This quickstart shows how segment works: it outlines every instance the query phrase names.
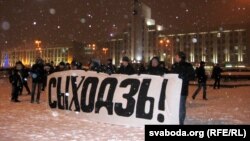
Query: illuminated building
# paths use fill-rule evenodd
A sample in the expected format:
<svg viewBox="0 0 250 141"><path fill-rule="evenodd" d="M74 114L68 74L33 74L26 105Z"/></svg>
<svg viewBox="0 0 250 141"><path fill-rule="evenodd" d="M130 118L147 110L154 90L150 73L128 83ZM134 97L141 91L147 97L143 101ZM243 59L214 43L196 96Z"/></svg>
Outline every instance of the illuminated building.
<svg viewBox="0 0 250 141"><path fill-rule="evenodd" d="M119 65L123 56L128 56L133 63L148 62L152 57L157 56L169 66L174 63L174 56L176 52L181 51L185 52L187 55L187 61L191 62L194 66L201 61L206 61L208 66L212 66L216 63L219 63L226 67L241 67L250 66L250 33L249 24L233 25L225 25L221 27L203 29L199 31L191 32L172 32L166 31L163 26L156 25L156 22L151 17L151 9L144 4L135 0L132 18L132 23L126 28L124 32L115 36L107 42L110 49L109 55L113 58L113 64Z"/></svg>
<svg viewBox="0 0 250 141"><path fill-rule="evenodd" d="M6 63L4 60L6 60L6 56L8 56L8 62L10 67L13 67L17 61L22 61L22 63L26 66L31 66L34 64L37 57L41 57L45 62L54 62L55 65L61 62L61 61L68 62L69 62L73 59L71 59L69 51L71 47L69 46L53 46L51 47L42 47L42 49L40 50L36 50L38 49L33 47L29 48L25 48L19 47L11 49L6 49L1 51L1 67L4 67Z"/></svg>
<svg viewBox="0 0 250 141"><path fill-rule="evenodd" d="M211 66L214 64L219 63L226 67L241 67L250 66L250 59L249 38L250 40L249 31L247 28L234 28L230 27L230 28L218 30L200 32L169 34L165 36L172 42L173 49L174 47L174 52L183 51L187 54L187 60L195 65L201 61L207 62L207 65Z"/></svg>

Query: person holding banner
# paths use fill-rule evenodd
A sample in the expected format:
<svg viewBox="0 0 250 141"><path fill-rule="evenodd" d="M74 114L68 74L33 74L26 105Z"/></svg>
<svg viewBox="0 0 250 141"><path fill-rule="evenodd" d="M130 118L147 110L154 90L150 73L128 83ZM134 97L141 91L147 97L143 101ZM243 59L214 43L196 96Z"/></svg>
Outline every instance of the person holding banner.
<svg viewBox="0 0 250 141"><path fill-rule="evenodd" d="M175 62L172 67L171 71L173 72L171 73L175 73L179 74L179 78L182 79L182 83L181 96L180 102L179 119L179 124L182 125L183 125L185 120L186 114L186 100L188 95L188 91L189 81L195 79L195 72L193 67L191 63L186 62L186 57L185 53L181 52L179 52L175 57Z"/></svg>
<svg viewBox="0 0 250 141"><path fill-rule="evenodd" d="M112 59L110 58L111 59L107 59L107 63L104 67L104 72L110 75L113 74L117 73L116 72L116 68L115 65L112 64Z"/></svg>
<svg viewBox="0 0 250 141"><path fill-rule="evenodd" d="M135 74L135 70L134 69L130 63L130 59L126 56L125 55L122 59L122 63L117 73L120 74L125 74L130 75Z"/></svg>
<svg viewBox="0 0 250 141"><path fill-rule="evenodd" d="M147 70L147 74L153 75L157 75L161 76L164 75L165 71L160 65L160 61L159 57L153 57L150 62L149 66Z"/></svg>
<svg viewBox="0 0 250 141"><path fill-rule="evenodd" d="M75 60L73 60L70 65L71 70L80 70L82 66L83 65L79 62Z"/></svg>

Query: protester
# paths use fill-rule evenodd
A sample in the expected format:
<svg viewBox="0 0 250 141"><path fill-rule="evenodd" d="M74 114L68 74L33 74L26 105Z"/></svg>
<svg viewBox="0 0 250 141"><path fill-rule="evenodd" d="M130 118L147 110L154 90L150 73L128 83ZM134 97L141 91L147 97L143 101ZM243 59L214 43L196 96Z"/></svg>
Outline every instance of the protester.
<svg viewBox="0 0 250 141"><path fill-rule="evenodd" d="M125 55L122 59L122 63L117 73L120 74L125 74L130 75L135 74L135 71L130 62L130 59L126 56Z"/></svg>
<svg viewBox="0 0 250 141"><path fill-rule="evenodd" d="M12 85L11 100L13 102L21 102L18 100L18 96L22 86L22 77L20 71L22 68L22 63L20 62L16 62L16 65L14 69L12 70L11 71L9 78L9 80Z"/></svg>
<svg viewBox="0 0 250 141"><path fill-rule="evenodd" d="M71 63L71 67L70 65L71 70L80 70L82 68L82 64L79 62L75 60L74 59Z"/></svg>
<svg viewBox="0 0 250 141"><path fill-rule="evenodd" d="M216 64L213 69L212 72L212 78L214 79L214 83L213 88L216 89L216 85L219 90L220 88L220 84L221 74L223 70L220 68L219 64Z"/></svg>
<svg viewBox="0 0 250 141"><path fill-rule="evenodd" d="M192 97L194 100L201 89L202 87L203 89L203 100L208 100L206 94L206 85L207 77L205 71L205 62L201 61L200 63L200 67L196 69L196 73L198 80L198 87L194 93Z"/></svg>
<svg viewBox="0 0 250 141"><path fill-rule="evenodd" d="M64 62L60 62L58 66L56 68L56 72L65 71L66 69L66 64Z"/></svg>
<svg viewBox="0 0 250 141"><path fill-rule="evenodd" d="M175 55L175 63L172 65L171 72L174 73L178 74L180 79L182 79L182 86L181 93L180 104L179 117L179 121L180 125L183 125L185 120L186 114L186 100L188 95L188 91L189 81L195 79L195 72L192 65L190 63L186 62L186 57L185 53L181 52L179 52L179 53Z"/></svg>
<svg viewBox="0 0 250 141"><path fill-rule="evenodd" d="M145 74L146 73L146 69L143 62L142 61L139 65L138 70L137 69L139 76L141 74Z"/></svg>
<svg viewBox="0 0 250 141"><path fill-rule="evenodd" d="M40 58L39 57L36 61L36 63L32 66L31 70L32 80L32 88L31 99L31 103L34 103L34 101L36 89L37 87L36 102L39 104L41 89L43 82L44 73L44 69L43 60Z"/></svg>
<svg viewBox="0 0 250 141"><path fill-rule="evenodd" d="M107 62L107 63L108 64L104 65L104 69L103 69L105 73L110 74L115 74L116 73L116 69L115 65L112 64L112 59L108 59Z"/></svg>
<svg viewBox="0 0 250 141"><path fill-rule="evenodd" d="M160 66L163 70L165 74L166 72L166 74L169 73L169 70L167 69L164 61L160 61Z"/></svg>
<svg viewBox="0 0 250 141"><path fill-rule="evenodd" d="M28 68L25 67L21 61L20 63L22 66L21 70L18 71L21 73L22 79L22 86L20 90L20 93L18 94L22 95L23 89L23 87L25 87L27 92L28 92L28 95L32 94L31 93L30 89L28 85L28 82L29 72Z"/></svg>
<svg viewBox="0 0 250 141"><path fill-rule="evenodd" d="M48 75L49 75L54 72L54 68L53 67L50 63L46 63L44 66L44 74L42 87L42 91L44 91L47 85L47 81Z"/></svg>
<svg viewBox="0 0 250 141"><path fill-rule="evenodd" d="M65 70L71 70L71 64L67 63L65 65Z"/></svg>
<svg viewBox="0 0 250 141"><path fill-rule="evenodd" d="M94 59L90 61L89 68L90 71L95 71L99 73L101 70L100 62L97 60Z"/></svg>
<svg viewBox="0 0 250 141"><path fill-rule="evenodd" d="M147 74L155 75L159 75L160 76L164 75L164 73L165 73L163 68L161 67L160 66L160 61L158 57L153 57L150 62L149 65L148 69L147 70Z"/></svg>

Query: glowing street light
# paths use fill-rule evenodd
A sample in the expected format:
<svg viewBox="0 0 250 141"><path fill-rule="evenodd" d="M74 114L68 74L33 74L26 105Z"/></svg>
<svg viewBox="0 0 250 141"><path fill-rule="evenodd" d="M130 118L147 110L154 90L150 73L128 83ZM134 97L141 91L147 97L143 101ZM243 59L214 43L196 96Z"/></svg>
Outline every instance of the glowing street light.
<svg viewBox="0 0 250 141"><path fill-rule="evenodd" d="M107 53L108 49L109 48L102 48L102 49L105 55Z"/></svg>
<svg viewBox="0 0 250 141"><path fill-rule="evenodd" d="M41 49L40 44L43 42L39 40L35 40L35 44L38 45L36 47L36 51L38 51L38 56L40 52L40 56L42 52L42 47Z"/></svg>
<svg viewBox="0 0 250 141"><path fill-rule="evenodd" d="M96 50L96 44L93 44L92 47L93 50Z"/></svg>
<svg viewBox="0 0 250 141"><path fill-rule="evenodd" d="M37 48L40 48L40 44L43 43L39 40L35 40L35 44L37 45Z"/></svg>

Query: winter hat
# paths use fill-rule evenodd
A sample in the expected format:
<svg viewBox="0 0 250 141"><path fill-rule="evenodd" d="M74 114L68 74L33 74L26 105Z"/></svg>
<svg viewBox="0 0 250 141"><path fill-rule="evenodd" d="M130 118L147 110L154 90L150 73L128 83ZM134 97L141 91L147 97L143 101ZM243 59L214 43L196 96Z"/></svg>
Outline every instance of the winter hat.
<svg viewBox="0 0 250 141"><path fill-rule="evenodd" d="M183 52L178 52L178 56L184 61L186 60L186 54Z"/></svg>
<svg viewBox="0 0 250 141"><path fill-rule="evenodd" d="M16 64L16 65L20 64L23 65L21 61L17 61Z"/></svg>
<svg viewBox="0 0 250 141"><path fill-rule="evenodd" d="M206 62L202 61L200 62L200 66L202 66L206 64L204 63Z"/></svg>
<svg viewBox="0 0 250 141"><path fill-rule="evenodd" d="M107 61L112 62L112 59L110 58L108 59L107 60Z"/></svg>
<svg viewBox="0 0 250 141"><path fill-rule="evenodd" d="M64 62L60 62L59 65L60 66L65 66L65 63Z"/></svg>
<svg viewBox="0 0 250 141"><path fill-rule="evenodd" d="M129 62L130 61L128 57L126 56L125 55L122 59L122 61Z"/></svg>

